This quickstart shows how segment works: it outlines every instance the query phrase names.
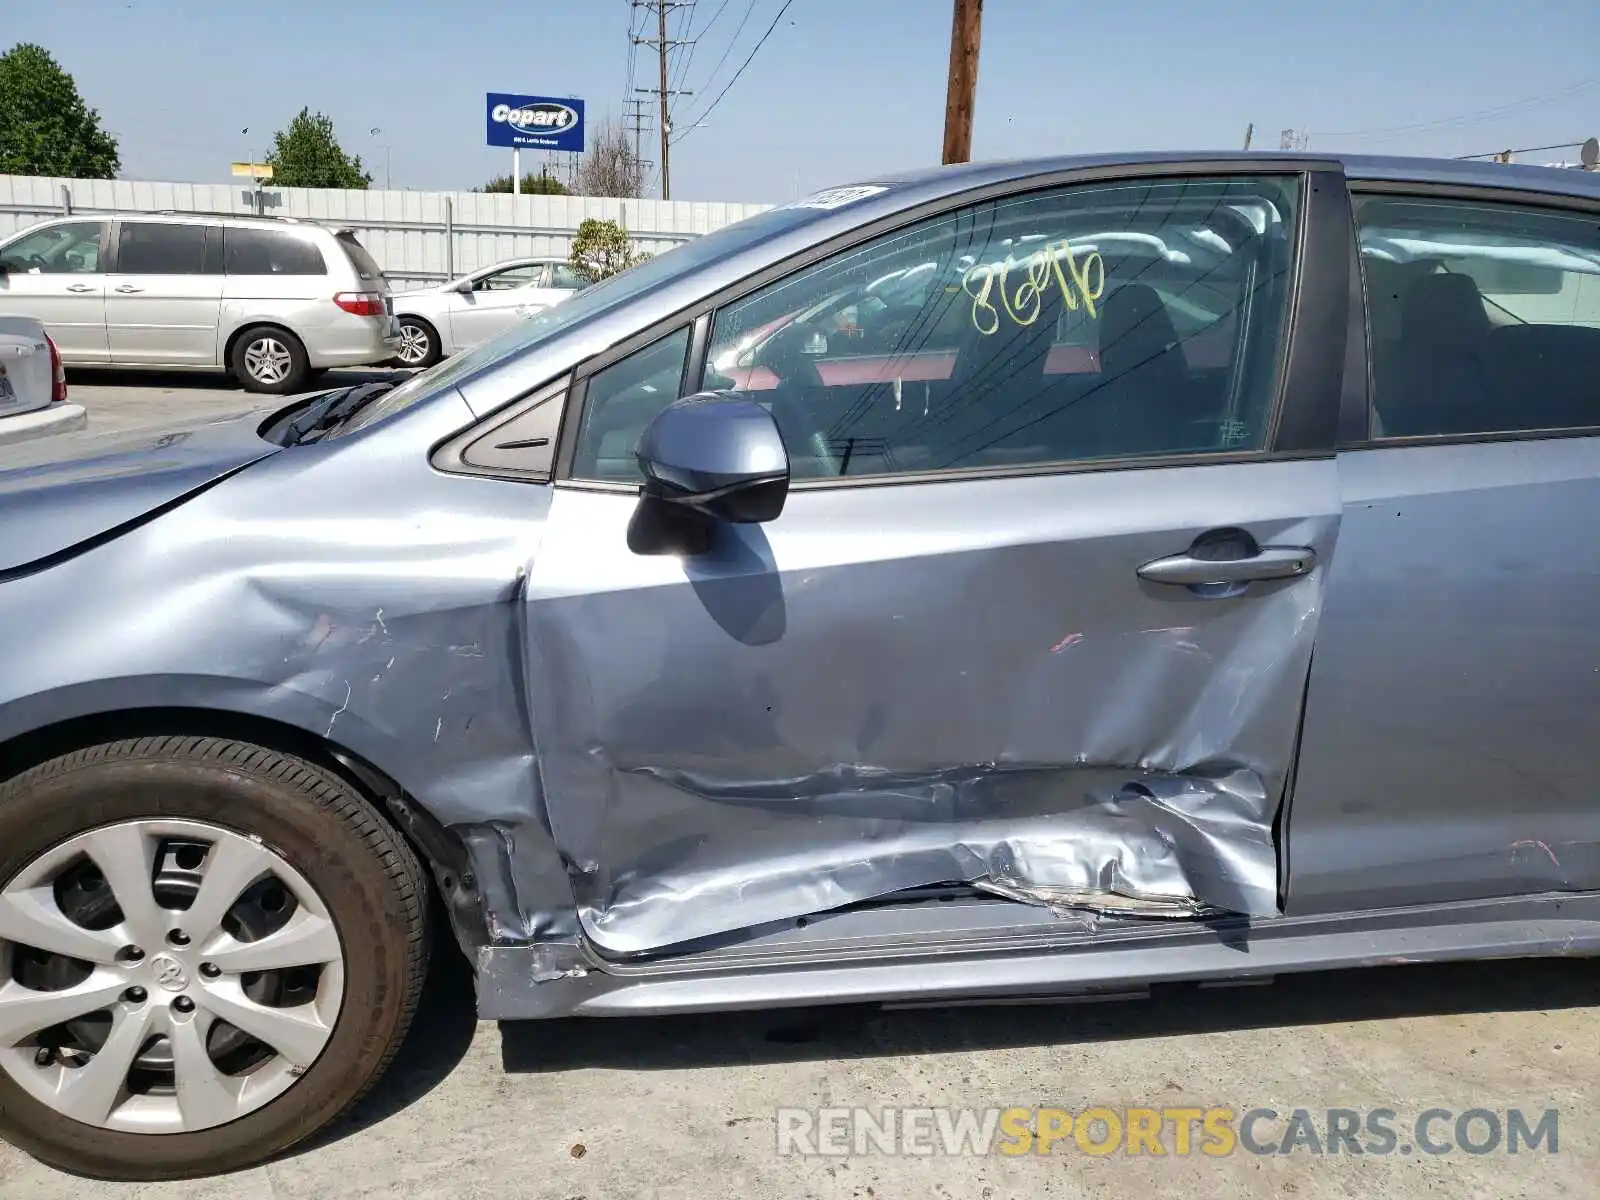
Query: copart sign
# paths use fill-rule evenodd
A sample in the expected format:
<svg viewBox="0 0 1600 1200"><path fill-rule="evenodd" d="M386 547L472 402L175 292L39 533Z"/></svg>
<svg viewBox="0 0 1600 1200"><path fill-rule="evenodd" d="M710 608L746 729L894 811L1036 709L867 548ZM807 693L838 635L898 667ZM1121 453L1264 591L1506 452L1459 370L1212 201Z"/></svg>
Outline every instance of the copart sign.
<svg viewBox="0 0 1600 1200"><path fill-rule="evenodd" d="M520 147L577 152L584 150L584 102L579 99L488 93L486 98L487 144L491 146Z"/></svg>

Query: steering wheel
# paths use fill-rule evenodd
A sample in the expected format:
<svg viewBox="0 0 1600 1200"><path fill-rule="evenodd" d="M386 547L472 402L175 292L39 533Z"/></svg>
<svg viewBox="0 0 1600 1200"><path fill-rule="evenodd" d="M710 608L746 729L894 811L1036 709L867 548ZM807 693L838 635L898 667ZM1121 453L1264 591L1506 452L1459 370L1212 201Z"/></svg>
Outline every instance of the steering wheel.
<svg viewBox="0 0 1600 1200"><path fill-rule="evenodd" d="M841 459L832 449L816 408L809 401L825 384L814 358L804 352L804 345L815 332L797 323L793 323L773 333L759 348L754 358L754 365L765 368L777 376L777 388L771 392L771 410L787 445L801 448L818 464L817 475L838 476L842 465Z"/></svg>

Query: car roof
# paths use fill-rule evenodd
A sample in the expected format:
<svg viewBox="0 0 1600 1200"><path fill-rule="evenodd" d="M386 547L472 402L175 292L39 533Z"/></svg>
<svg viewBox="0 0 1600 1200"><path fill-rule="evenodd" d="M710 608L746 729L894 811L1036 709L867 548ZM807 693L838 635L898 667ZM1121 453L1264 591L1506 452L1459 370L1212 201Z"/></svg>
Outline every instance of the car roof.
<svg viewBox="0 0 1600 1200"><path fill-rule="evenodd" d="M1600 198L1600 172L1473 160L1369 155L1321 154L1266 151L1167 151L1077 155L977 162L922 169L860 180L894 189L911 188L958 192L977 186L1019 181L1035 176L1104 168L1168 165L1226 166L1231 169L1247 169L1251 163L1299 164L1343 169L1351 182L1388 181L1522 190L1541 194Z"/></svg>
<svg viewBox="0 0 1600 1200"><path fill-rule="evenodd" d="M534 256L516 257L496 261L474 269L470 274L477 274L487 271L520 265L539 264L560 264L569 261L563 257L547 255L541 256Z"/></svg>
<svg viewBox="0 0 1600 1200"><path fill-rule="evenodd" d="M238 213L177 210L137 211L110 211L80 210L73 213L53 216L13 232L22 232L51 225L89 220L178 224L217 224L279 230L287 232L297 231L324 232L335 235L353 232L353 228L347 225L327 224L315 219Z"/></svg>

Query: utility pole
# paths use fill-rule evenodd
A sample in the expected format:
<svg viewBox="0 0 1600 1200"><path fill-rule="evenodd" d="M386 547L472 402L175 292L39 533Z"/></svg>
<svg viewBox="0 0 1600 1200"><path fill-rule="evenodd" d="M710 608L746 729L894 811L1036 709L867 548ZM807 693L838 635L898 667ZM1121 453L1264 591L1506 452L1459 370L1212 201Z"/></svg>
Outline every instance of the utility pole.
<svg viewBox="0 0 1600 1200"><path fill-rule="evenodd" d="M1244 138L1243 149L1247 151L1250 150L1253 139L1254 126L1252 121L1247 126Z"/></svg>
<svg viewBox="0 0 1600 1200"><path fill-rule="evenodd" d="M977 80L982 0L955 0L953 19L942 161L946 164L966 162L970 160L975 87Z"/></svg>
<svg viewBox="0 0 1600 1200"><path fill-rule="evenodd" d="M657 38L633 38L634 43L653 46L657 49L659 64L659 85L656 89L636 88L637 92L654 93L658 99L658 117L660 141L661 195L662 200L670 199L670 183L669 136L670 132L669 101L671 97L694 94L685 90L669 88L668 78L669 55L673 47L691 44L692 39L670 40L667 35L667 17L669 10L677 8L693 8L693 0L629 0L635 8L642 8L657 15Z"/></svg>

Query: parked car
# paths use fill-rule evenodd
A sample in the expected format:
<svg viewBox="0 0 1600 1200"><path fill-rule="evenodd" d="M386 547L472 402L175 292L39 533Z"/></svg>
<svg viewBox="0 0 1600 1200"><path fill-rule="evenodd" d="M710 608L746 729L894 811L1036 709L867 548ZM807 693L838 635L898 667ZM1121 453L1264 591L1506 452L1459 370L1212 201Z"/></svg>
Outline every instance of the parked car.
<svg viewBox="0 0 1600 1200"><path fill-rule="evenodd" d="M435 286L396 293L394 301L403 340L396 361L408 367L430 367L442 357L474 347L514 327L521 320L562 301L587 285L587 281L564 259L528 258L507 261Z"/></svg>
<svg viewBox="0 0 1600 1200"><path fill-rule="evenodd" d="M413 1016L430 946L430 888L473 969L484 1019L654 1014L852 1001L948 1001L1116 993L1163 980L1257 981L1280 973L1425 960L1600 953L1600 631L1600 175L1497 165L1260 153L1092 157L963 166L873 180L760 213L603 282L428 372L297 401L274 415L130 436L0 476L0 1132L43 1160L89 1174L154 1180L258 1162L337 1119L383 1072ZM868 284L916 271L879 323Z"/></svg>
<svg viewBox="0 0 1600 1200"><path fill-rule="evenodd" d="M0 243L0 315L29 315L46 323L68 366L228 370L249 391L280 394L302 390L312 373L326 368L388 363L400 344L387 281L354 233L293 219L193 214L122 215L114 217L68 217L37 224Z"/></svg>
<svg viewBox="0 0 1600 1200"><path fill-rule="evenodd" d="M0 316L0 419L40 410L67 400L67 385L59 352L41 323L32 318Z"/></svg>

